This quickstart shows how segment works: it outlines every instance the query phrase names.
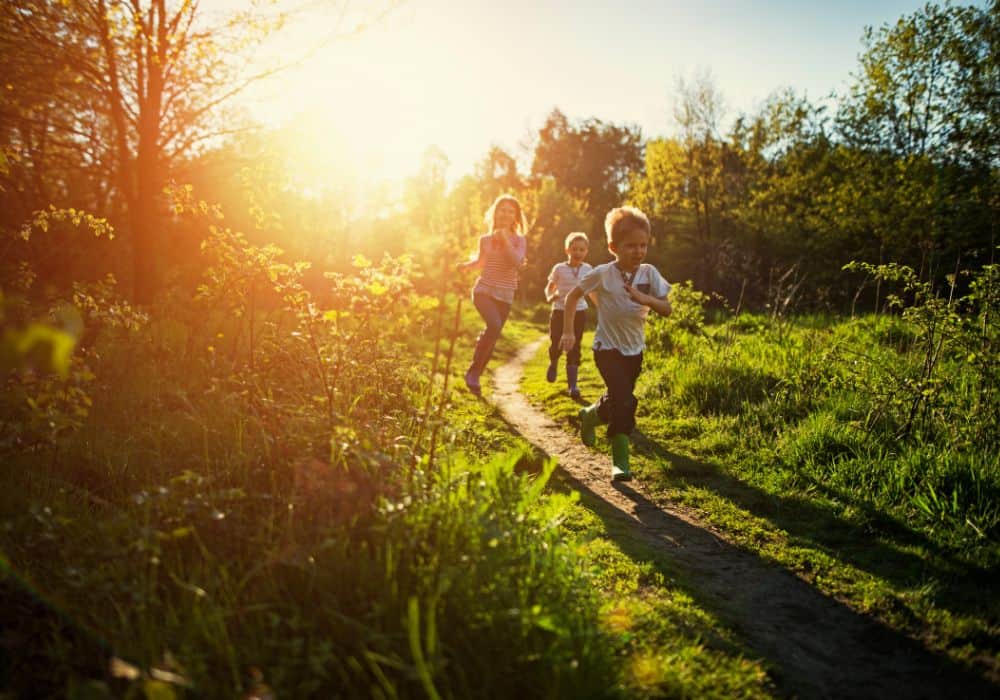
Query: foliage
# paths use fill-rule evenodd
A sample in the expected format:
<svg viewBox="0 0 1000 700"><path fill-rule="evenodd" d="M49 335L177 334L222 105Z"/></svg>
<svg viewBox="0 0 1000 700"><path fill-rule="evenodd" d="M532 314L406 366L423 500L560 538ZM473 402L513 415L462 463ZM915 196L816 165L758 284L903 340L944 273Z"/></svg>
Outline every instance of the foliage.
<svg viewBox="0 0 1000 700"><path fill-rule="evenodd" d="M669 352L675 347L672 339L675 334L702 334L706 317L706 306L710 298L706 293L696 290L692 282L688 281L672 285L669 297L672 309L670 316L666 317L655 315L648 321L647 341L650 346Z"/></svg>
<svg viewBox="0 0 1000 700"><path fill-rule="evenodd" d="M76 282L65 295L45 289L39 294L36 290L37 275L29 263L31 255L28 249L36 233L48 234L51 226L62 224L78 227L100 239L111 239L113 233L106 220L76 209L64 210L52 206L37 213L3 244L8 254L0 268L0 285L14 294L0 297L0 386L4 387L0 407L0 454L54 447L84 424L92 403L87 387L95 377L89 364L94 354L93 343L99 334L127 334L142 328L147 318L118 296L113 275L91 283Z"/></svg>
<svg viewBox="0 0 1000 700"><path fill-rule="evenodd" d="M0 539L3 693L75 697L157 695L538 696L764 694L760 667L749 668L675 587L682 616L649 567L628 584L606 539L574 540L569 499L546 493L553 467L517 453L484 460L511 439L487 407L455 393L454 348L468 346L475 319L453 265L481 232L482 214L497 192L514 191L533 223L519 301L535 299L570 230L589 230L592 263L604 256L603 215L624 199L649 211L656 235L650 259L675 280L672 318L651 320L640 424L660 444L687 446L704 464L640 456L639 475L654 475L750 547L961 659L995 649L995 607L973 583L995 578L999 526L997 292L992 236L997 204L997 8L929 6L866 34L859 74L834 113L786 91L722 131L723 99L707 77L678 87L677 134L644 143L637 129L553 112L537 135L530 176L498 146L449 188L445 154L431 148L399 203L383 190L364 197L348 177L316 185L314 173L273 148L288 132L220 139L225 105L246 51L274 26L247 11L205 28L198 3L35 2L0 8L0 48L7 70L0 98L0 453L5 463ZM845 319L793 316L801 301L822 309L873 308L889 313ZM569 416L578 408L540 378L547 400ZM141 310L124 299L117 280L137 288ZM580 386L596 392L597 376L583 376Z"/></svg>
<svg viewBox="0 0 1000 700"><path fill-rule="evenodd" d="M531 172L533 178L553 177L560 188L585 201L591 220L588 233L595 239L602 234L604 217L609 209L618 205L631 175L642 168L643 145L638 127L607 124L598 119L587 119L577 125L572 123L566 115L556 108L549 115L538 133L538 141L534 150Z"/></svg>
<svg viewBox="0 0 1000 700"><path fill-rule="evenodd" d="M929 282L921 281L911 268L894 264L877 266L862 263L849 266L851 270L862 270L883 281L899 283L901 290L888 297L889 306L898 310L912 332L898 357L856 351L865 362L858 368L850 389L866 397L871 407L864 423L868 430L888 430L896 439L917 438L945 442L958 451L990 449L1000 420L1000 376L995 359L1000 341L1000 293L997 282L997 265L988 265L977 271L962 271L962 275L969 278L969 293L956 295L957 278L951 276L948 297L940 296ZM953 384L956 373L963 377L960 385Z"/></svg>

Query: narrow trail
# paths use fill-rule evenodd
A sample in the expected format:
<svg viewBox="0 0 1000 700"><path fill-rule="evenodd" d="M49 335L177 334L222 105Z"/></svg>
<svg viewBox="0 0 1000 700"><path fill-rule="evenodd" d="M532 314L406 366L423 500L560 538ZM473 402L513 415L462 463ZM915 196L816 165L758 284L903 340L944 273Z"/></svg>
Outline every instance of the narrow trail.
<svg viewBox="0 0 1000 700"><path fill-rule="evenodd" d="M638 482L611 483L609 456L589 449L530 403L519 390L524 365L547 339L523 347L516 357L495 371L492 400L511 426L535 446L558 461L569 481L604 518L619 521L626 536L644 542L665 560L671 561L681 570L695 597L736 629L753 651L771 665L779 692L793 698L997 698L998 687L878 622L825 595L791 573L733 545L681 507L651 502Z"/></svg>

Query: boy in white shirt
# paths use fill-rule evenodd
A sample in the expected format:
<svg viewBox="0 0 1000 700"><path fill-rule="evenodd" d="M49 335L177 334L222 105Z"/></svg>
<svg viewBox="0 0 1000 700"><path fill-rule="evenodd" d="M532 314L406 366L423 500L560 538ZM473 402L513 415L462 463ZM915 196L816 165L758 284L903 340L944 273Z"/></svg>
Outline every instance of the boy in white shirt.
<svg viewBox="0 0 1000 700"><path fill-rule="evenodd" d="M566 295L565 306L572 307L585 295L591 295L597 306L597 325L593 347L595 362L605 382L606 391L596 404L580 409L581 437L585 445L592 446L596 443L595 428L601 424L607 424L612 454L612 479L630 479L629 450L629 435L634 428L638 402L633 392L640 372L644 347L644 324L650 308L664 316L671 314L671 304L667 299L671 286L653 266L642 262L647 253L651 231L648 219L643 212L633 207L624 206L610 210L605 220L609 251L615 256L616 261L598 266L581 278L577 286ZM575 341L574 317L566 313L560 346L569 350Z"/></svg>
<svg viewBox="0 0 1000 700"><path fill-rule="evenodd" d="M564 325L565 297L578 284L579 280L594 268L584 261L589 249L589 241L583 232L573 232L566 237L564 247L568 260L554 265L548 278L548 284L545 290L546 300L552 302L550 317L550 343L549 354L550 362L546 375L547 381L553 382L557 379L559 355L563 352L560 343ZM581 398L577 385L578 371L581 359L581 341L586 319L587 302L581 297L570 315L574 315L575 345L566 352L566 368L567 388L570 396L575 399Z"/></svg>

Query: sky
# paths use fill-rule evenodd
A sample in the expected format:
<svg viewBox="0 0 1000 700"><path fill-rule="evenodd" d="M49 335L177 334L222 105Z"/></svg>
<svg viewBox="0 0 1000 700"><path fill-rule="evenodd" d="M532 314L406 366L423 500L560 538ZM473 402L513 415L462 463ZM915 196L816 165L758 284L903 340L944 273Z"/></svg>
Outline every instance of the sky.
<svg viewBox="0 0 1000 700"><path fill-rule="evenodd" d="M529 162L523 147L556 106L572 120L592 119L638 126L647 138L673 133L672 107L678 79L690 80L698 73L709 73L726 102L728 118L754 111L772 92L788 86L816 103L845 90L858 66L864 27L891 23L923 6L923 0L842 0L838 2L721 0L682 2L678 0L511 0L503 3L474 0L405 0L381 18L375 3L355 2L341 20L332 1L289 0L285 5L302 10L286 28L261 47L257 57L260 62L296 60L302 63L240 96L241 103L254 118L270 125L293 125L312 153L332 167L371 180L399 180L418 171L424 150L434 144L448 156L450 181L470 172L494 144ZM350 31L366 18L371 23L355 34ZM236 0L214 0L216 8Z"/></svg>

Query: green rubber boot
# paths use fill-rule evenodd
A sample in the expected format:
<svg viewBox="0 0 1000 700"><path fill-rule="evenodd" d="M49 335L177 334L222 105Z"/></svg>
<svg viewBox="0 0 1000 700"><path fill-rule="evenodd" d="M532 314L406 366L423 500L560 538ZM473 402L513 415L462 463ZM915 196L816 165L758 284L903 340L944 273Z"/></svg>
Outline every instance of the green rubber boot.
<svg viewBox="0 0 1000 700"><path fill-rule="evenodd" d="M581 439L584 444L591 447L596 444L596 435L595 428L602 423L597 413L597 408L596 404L579 409L579 414L581 425Z"/></svg>
<svg viewBox="0 0 1000 700"><path fill-rule="evenodd" d="M612 480L627 480L631 478L629 453L630 449L629 436L623 433L618 433L611 438L612 463Z"/></svg>

